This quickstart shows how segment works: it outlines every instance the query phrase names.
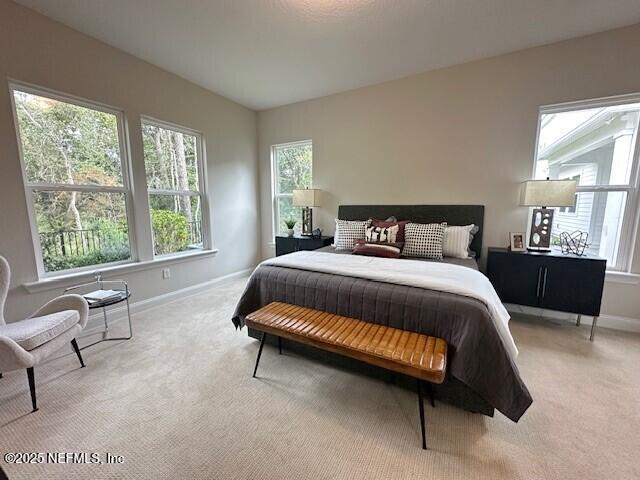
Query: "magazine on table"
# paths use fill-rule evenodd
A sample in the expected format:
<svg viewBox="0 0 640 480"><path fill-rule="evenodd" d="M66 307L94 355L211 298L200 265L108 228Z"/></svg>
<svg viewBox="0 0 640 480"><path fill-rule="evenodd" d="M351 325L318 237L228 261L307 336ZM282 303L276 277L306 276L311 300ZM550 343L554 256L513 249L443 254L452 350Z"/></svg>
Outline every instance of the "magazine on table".
<svg viewBox="0 0 640 480"><path fill-rule="evenodd" d="M96 290L83 295L84 298L90 303L95 303L102 302L114 299L119 298L122 292L117 290Z"/></svg>

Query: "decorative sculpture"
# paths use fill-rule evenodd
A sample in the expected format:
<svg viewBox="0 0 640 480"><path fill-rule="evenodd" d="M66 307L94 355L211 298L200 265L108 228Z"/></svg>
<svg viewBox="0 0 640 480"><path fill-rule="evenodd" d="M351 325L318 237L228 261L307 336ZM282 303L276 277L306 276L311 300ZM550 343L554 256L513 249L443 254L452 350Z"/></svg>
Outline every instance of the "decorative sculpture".
<svg viewBox="0 0 640 480"><path fill-rule="evenodd" d="M587 242L589 233L577 230L571 233L565 232L560 233L560 241L561 249L563 254L574 254L580 256L584 255L586 249L589 245Z"/></svg>

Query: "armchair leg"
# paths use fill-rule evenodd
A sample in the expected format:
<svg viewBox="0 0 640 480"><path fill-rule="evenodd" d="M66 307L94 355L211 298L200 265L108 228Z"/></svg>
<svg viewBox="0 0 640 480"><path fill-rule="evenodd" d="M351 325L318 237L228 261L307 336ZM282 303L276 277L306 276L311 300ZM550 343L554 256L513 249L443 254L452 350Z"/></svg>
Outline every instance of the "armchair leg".
<svg viewBox="0 0 640 480"><path fill-rule="evenodd" d="M71 340L71 342L72 346L80 362L81 366L81 368L84 368L85 366L80 350L77 343L76 339L75 338Z"/></svg>
<svg viewBox="0 0 640 480"><path fill-rule="evenodd" d="M29 367L31 368L27 368L27 372L28 380L33 408L32 412L38 411L37 403L36 398L35 379L34 374L34 367Z"/></svg>

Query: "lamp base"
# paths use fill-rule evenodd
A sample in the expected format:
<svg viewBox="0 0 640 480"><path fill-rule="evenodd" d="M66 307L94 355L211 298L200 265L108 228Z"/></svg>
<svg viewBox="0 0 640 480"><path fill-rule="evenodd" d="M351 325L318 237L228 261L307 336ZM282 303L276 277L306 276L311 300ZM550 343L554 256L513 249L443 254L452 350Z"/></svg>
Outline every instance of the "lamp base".
<svg viewBox="0 0 640 480"><path fill-rule="evenodd" d="M301 236L313 236L312 212L312 208L308 207L302 207L302 225Z"/></svg>
<svg viewBox="0 0 640 480"><path fill-rule="evenodd" d="M550 251L552 226L553 220L554 210L546 207L534 208L532 215L529 240L527 249L531 251Z"/></svg>

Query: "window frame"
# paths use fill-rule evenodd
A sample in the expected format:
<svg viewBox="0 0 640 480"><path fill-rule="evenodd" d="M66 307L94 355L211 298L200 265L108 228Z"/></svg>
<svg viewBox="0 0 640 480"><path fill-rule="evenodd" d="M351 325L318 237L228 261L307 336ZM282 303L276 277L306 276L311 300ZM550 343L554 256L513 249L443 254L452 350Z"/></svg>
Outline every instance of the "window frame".
<svg viewBox="0 0 640 480"><path fill-rule="evenodd" d="M280 176L278 163L276 159L276 151L281 148L292 147L307 145L311 146L312 156L312 180L313 178L313 143L312 139L306 139L297 141L281 143L271 145L271 187L272 197L271 201L272 209L272 238L274 238L280 234L279 228L280 222L278 203L279 198L293 198L293 193L279 193L280 188L279 181Z"/></svg>
<svg viewBox="0 0 640 480"><path fill-rule="evenodd" d="M639 229L640 195L640 122L632 137L633 155L628 184L614 185L577 186L576 194L583 192L626 192L627 196L624 211L622 215L622 226L618 243L617 261L615 265L607 264L607 272L624 273L631 273L636 241ZM640 93L628 94L545 105L539 107L538 114L533 163L533 170L531 178L535 179L538 159L539 138L541 129L542 115L594 108L601 108L636 103L640 103Z"/></svg>
<svg viewBox="0 0 640 480"><path fill-rule="evenodd" d="M131 164L129 155L130 147L125 115L123 110L70 94L12 79L9 79L8 84L10 100L21 168L22 177L31 235L37 269L38 279L44 279L90 271L94 271L113 266L132 264L138 261L138 251L135 230L135 218L133 198L133 188ZM122 186L81 185L58 183L36 182L29 182L23 151L14 93L16 90L22 92L97 111L114 115L116 118L122 180ZM127 220L129 251L129 259L49 272L45 270L33 197L34 191L72 191L92 193L120 193L124 195L125 209Z"/></svg>
<svg viewBox="0 0 640 480"><path fill-rule="evenodd" d="M170 122L162 120L146 115L141 115L140 119L141 123L141 135L143 130L144 125L148 125L185 134L185 135L194 136L195 140L197 156L196 163L199 171L198 180L198 191L187 190L155 189L150 189L147 182L146 169L146 164L143 151L143 162L145 169L145 176L144 180L149 208L148 222L151 235L151 248L154 259L164 259L183 255L197 251L207 251L213 249L212 236L210 226L210 222L208 194L207 169L205 142L203 133L199 131ZM150 195L160 195L173 196L177 195L196 196L200 196L202 241L202 248L190 251L183 251L166 254L157 255L155 252L155 241L153 237L153 227L151 218Z"/></svg>

